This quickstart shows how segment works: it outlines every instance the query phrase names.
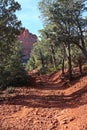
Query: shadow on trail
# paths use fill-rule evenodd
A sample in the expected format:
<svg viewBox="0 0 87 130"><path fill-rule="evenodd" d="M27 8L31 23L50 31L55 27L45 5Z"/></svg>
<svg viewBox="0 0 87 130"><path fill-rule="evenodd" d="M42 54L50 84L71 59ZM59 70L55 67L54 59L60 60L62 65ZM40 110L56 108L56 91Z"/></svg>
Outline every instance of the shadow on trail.
<svg viewBox="0 0 87 130"><path fill-rule="evenodd" d="M77 90L74 92L68 95L64 95L64 93L60 93L57 95L54 94L50 95L49 92L47 96L45 95L45 91L43 90L55 90L53 91L60 90L64 90L70 87L73 87L73 85L74 85L80 82L80 77L75 79L73 80L75 81L70 82L66 79L64 79L64 80L60 78L60 74L59 77L56 76L58 79L58 81L56 84L55 81L56 79L53 80L50 78L54 75L50 75L52 76L50 77L49 77L45 75L46 76L41 76L33 77L31 81L31 84L33 81L33 86L31 86L34 90L34 93L28 91L28 93L25 92L24 94L20 92L20 93L13 97L9 97L3 101L1 102L0 103L0 104L15 105L25 106L30 107L37 108L41 107L42 108L63 108L61 109L68 108L73 108L78 107L82 105L87 104L87 100L86 96L83 95L86 95L87 91L87 85L84 85L83 88L79 88L79 90ZM28 87L26 89L30 90L30 87L26 86ZM35 81L36 79L36 83ZM84 82L83 80L82 82ZM39 90L39 94L38 92ZM74 87L75 88L75 85ZM41 90L43 91L40 91ZM43 93L40 93L41 92Z"/></svg>
<svg viewBox="0 0 87 130"><path fill-rule="evenodd" d="M33 85L34 88L44 90L64 90L68 88L73 87L71 86L77 84L80 80L80 78L76 78L74 81L70 82L70 81L66 79L60 79L62 78L58 79L59 81L55 83L54 81L49 81L49 79L39 79L39 83L38 81L34 87Z"/></svg>
<svg viewBox="0 0 87 130"><path fill-rule="evenodd" d="M75 75L73 75L73 77L72 81L69 81L67 77L68 76L64 77L62 76L61 71L57 73L56 72L51 74L52 75L47 76L49 75L45 76L47 75L43 76L44 75L40 76L37 76L36 80L36 82L37 80L36 85L33 86L34 88L44 90L64 90L73 86L74 85L78 85L76 84L81 82L80 79L85 78L83 77L87 76L87 71L85 72L81 75L79 73L75 73ZM82 82L84 82L83 80Z"/></svg>
<svg viewBox="0 0 87 130"><path fill-rule="evenodd" d="M18 96L8 98L6 101L0 103L1 104L14 105L18 105L30 107L37 108L41 107L42 108L63 108L61 109L68 108L73 108L78 107L87 103L87 99L85 97L83 101L82 96L86 94L87 92L87 86L84 87L84 88L72 93L73 94L67 95L62 95L64 94L58 95L52 95L44 96L46 95L41 96L37 94L35 95L31 94L25 95L16 95Z"/></svg>

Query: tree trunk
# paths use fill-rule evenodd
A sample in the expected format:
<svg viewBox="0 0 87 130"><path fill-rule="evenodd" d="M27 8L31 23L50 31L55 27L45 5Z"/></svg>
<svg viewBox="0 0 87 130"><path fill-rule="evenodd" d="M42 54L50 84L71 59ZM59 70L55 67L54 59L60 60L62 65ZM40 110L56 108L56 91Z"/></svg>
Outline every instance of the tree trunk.
<svg viewBox="0 0 87 130"><path fill-rule="evenodd" d="M83 49L82 51L86 60L87 63L87 51L85 46L84 44Z"/></svg>
<svg viewBox="0 0 87 130"><path fill-rule="evenodd" d="M82 69L82 65L81 60L78 60L79 68L81 76L83 74Z"/></svg>
<svg viewBox="0 0 87 130"><path fill-rule="evenodd" d="M68 66L69 78L70 82L72 79L72 70L71 57L70 49L70 45L69 42L66 48L66 50L68 61Z"/></svg>
<svg viewBox="0 0 87 130"><path fill-rule="evenodd" d="M53 45L51 45L52 58L52 60L54 68L56 68L56 62L55 53Z"/></svg>
<svg viewBox="0 0 87 130"><path fill-rule="evenodd" d="M86 44L81 42L82 44L83 45L76 44L74 44L78 46L76 47L79 47L81 50L86 60L87 63L87 51L85 45Z"/></svg>
<svg viewBox="0 0 87 130"><path fill-rule="evenodd" d="M82 46L80 49L82 50L83 53L86 59L86 63L87 61L87 52L84 40L83 32L80 24L78 20L77 21L77 22L80 33L81 36L80 37L81 42ZM81 48L82 48L83 49L81 49Z"/></svg>
<svg viewBox="0 0 87 130"><path fill-rule="evenodd" d="M42 67L43 69L44 67L44 61L43 56L41 50L39 50L40 56Z"/></svg>
<svg viewBox="0 0 87 130"><path fill-rule="evenodd" d="M65 63L66 53L65 45L63 43L63 50L61 50L63 54L62 65L62 75L66 74L65 73L64 71L65 67Z"/></svg>
<svg viewBox="0 0 87 130"><path fill-rule="evenodd" d="M64 59L63 57L62 64L62 75L64 75L65 74L64 69Z"/></svg>

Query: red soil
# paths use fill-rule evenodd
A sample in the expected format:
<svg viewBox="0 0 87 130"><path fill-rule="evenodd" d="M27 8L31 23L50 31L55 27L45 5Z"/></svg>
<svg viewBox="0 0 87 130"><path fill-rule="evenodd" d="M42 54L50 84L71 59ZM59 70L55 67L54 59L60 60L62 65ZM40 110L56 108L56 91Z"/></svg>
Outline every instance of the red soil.
<svg viewBox="0 0 87 130"><path fill-rule="evenodd" d="M0 130L87 130L87 76L82 77L70 82L66 80L61 79L61 73L59 72L53 74L49 76L36 76L34 79L36 78L36 83L34 86L30 87L14 88L14 93L10 94L6 91L4 91L1 95L4 99L4 101L0 101Z"/></svg>

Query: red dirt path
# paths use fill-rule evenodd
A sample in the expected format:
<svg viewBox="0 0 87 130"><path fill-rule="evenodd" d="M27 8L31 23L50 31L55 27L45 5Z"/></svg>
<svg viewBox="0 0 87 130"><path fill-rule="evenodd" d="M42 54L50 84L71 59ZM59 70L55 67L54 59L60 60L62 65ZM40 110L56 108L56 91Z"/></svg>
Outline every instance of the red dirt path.
<svg viewBox="0 0 87 130"><path fill-rule="evenodd" d="M1 95L4 99L4 101L0 101L0 130L87 130L87 76L81 78L70 83L67 79L66 81L60 79L61 75L59 72L49 76L36 76L36 84L33 85L35 86L29 87L15 88L14 93L10 94L8 92L4 91Z"/></svg>

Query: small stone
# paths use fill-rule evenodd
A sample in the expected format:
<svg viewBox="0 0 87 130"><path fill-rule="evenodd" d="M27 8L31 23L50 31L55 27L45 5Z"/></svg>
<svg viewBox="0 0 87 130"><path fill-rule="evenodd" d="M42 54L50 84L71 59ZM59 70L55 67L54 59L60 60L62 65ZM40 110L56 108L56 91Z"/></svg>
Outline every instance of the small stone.
<svg viewBox="0 0 87 130"><path fill-rule="evenodd" d="M68 124L68 120L66 118L64 121L63 119L63 124Z"/></svg>
<svg viewBox="0 0 87 130"><path fill-rule="evenodd" d="M76 119L74 118L76 117L72 117L70 120L70 122Z"/></svg>
<svg viewBox="0 0 87 130"><path fill-rule="evenodd" d="M66 126L66 130L68 127L69 126Z"/></svg>

